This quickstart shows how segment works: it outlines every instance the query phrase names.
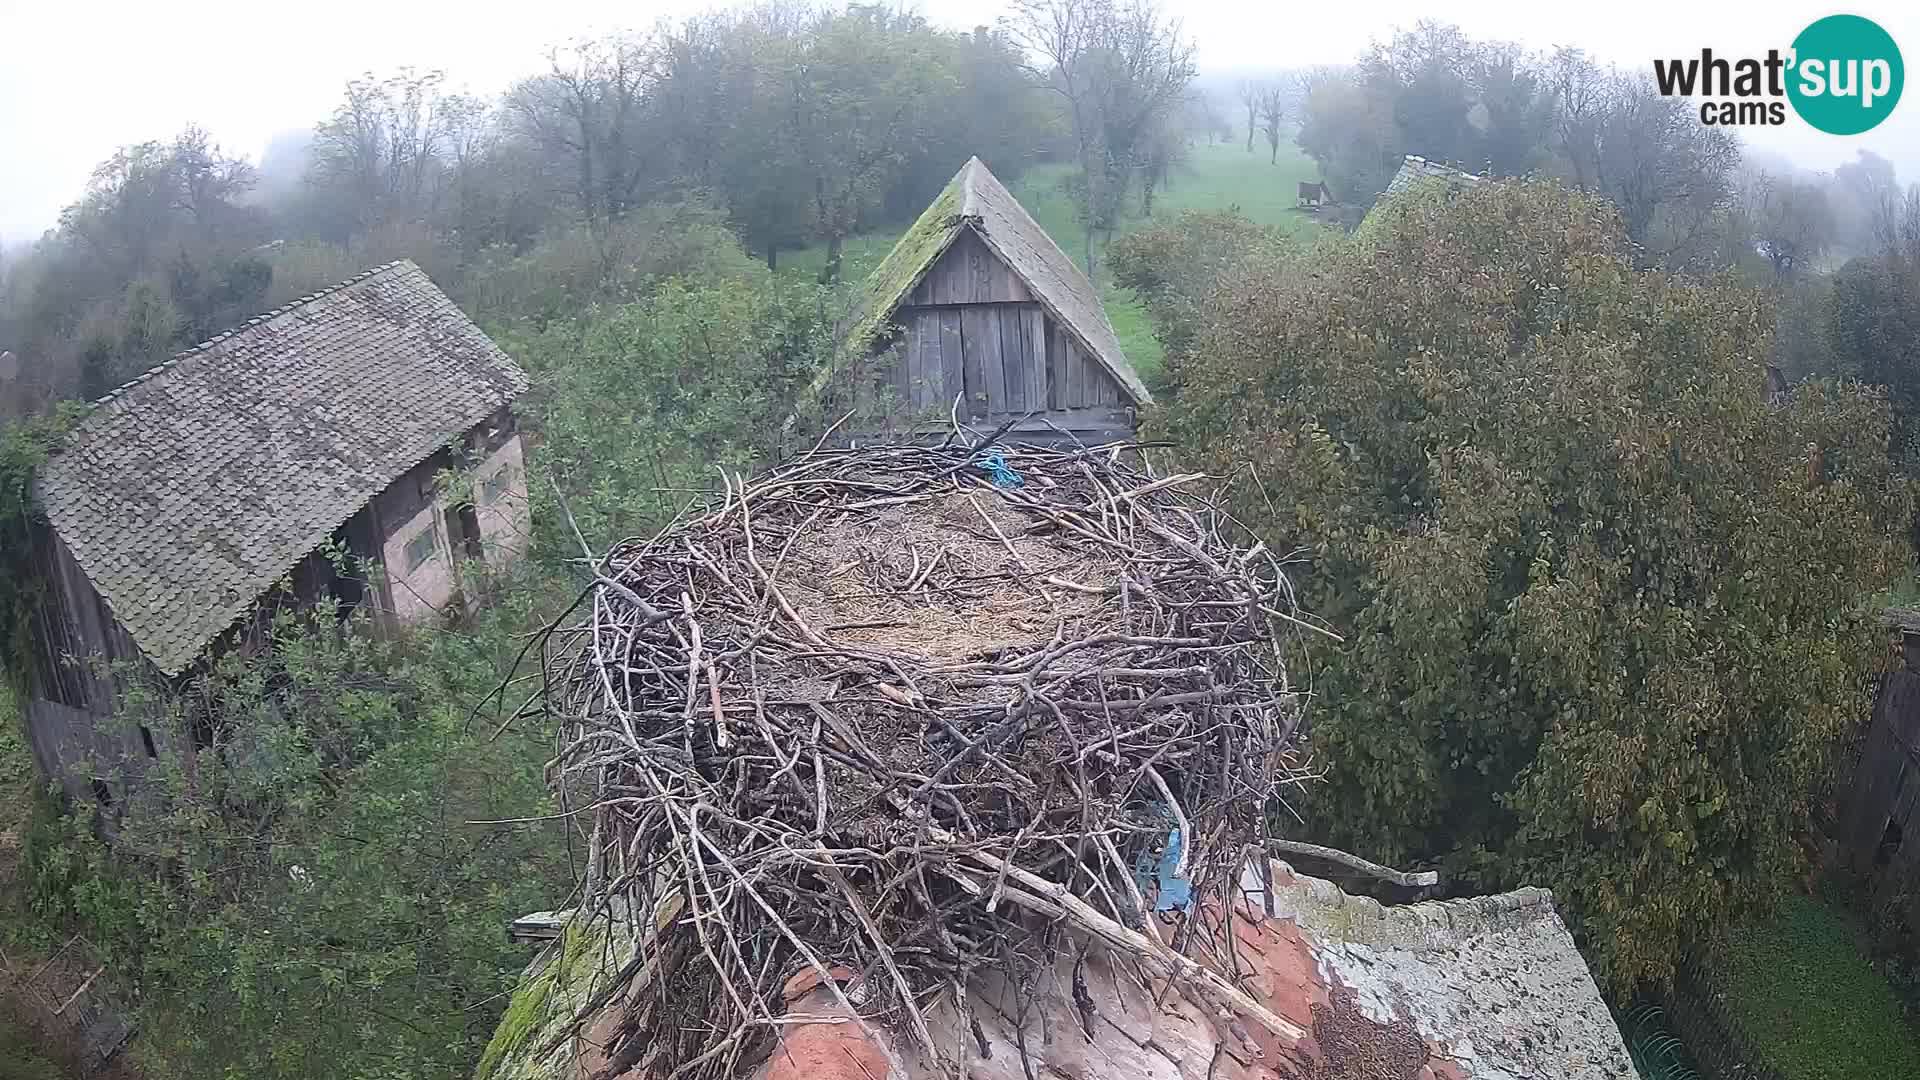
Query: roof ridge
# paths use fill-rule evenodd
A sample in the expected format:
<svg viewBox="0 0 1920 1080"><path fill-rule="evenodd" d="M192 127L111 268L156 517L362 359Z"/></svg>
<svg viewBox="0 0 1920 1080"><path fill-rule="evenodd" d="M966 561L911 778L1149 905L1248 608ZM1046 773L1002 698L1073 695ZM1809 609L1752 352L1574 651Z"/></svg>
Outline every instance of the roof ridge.
<svg viewBox="0 0 1920 1080"><path fill-rule="evenodd" d="M1407 904L1388 904L1365 894L1349 893L1330 880L1306 874L1284 861L1275 859L1275 866L1285 868L1292 882L1282 886L1276 878L1275 897L1285 897L1290 891L1311 899L1311 904L1294 905L1292 914L1280 912L1297 920L1302 913L1314 919L1312 912L1345 912L1338 922L1344 934L1363 924L1373 927L1367 938L1379 942L1383 933L1406 944L1432 943L1434 933L1479 934L1521 921L1536 921L1546 917L1559 918L1550 889L1527 885L1504 893L1420 901Z"/></svg>
<svg viewBox="0 0 1920 1080"><path fill-rule="evenodd" d="M157 375L176 367L183 361L207 351L237 334L281 316L315 301L328 297L375 276L405 265L413 265L410 259L402 258L369 269L233 326L212 337L180 351L113 388L88 404L98 407L113 400Z"/></svg>
<svg viewBox="0 0 1920 1080"><path fill-rule="evenodd" d="M983 174L991 177L991 173L977 154L970 156L962 168L964 179L962 186L962 199L958 217L980 219L978 191L979 177Z"/></svg>

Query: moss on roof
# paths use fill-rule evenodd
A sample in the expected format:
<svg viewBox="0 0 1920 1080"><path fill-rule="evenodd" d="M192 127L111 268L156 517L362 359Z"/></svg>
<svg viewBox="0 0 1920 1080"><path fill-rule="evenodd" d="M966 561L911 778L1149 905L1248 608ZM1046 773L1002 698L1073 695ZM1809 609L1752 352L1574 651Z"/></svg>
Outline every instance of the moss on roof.
<svg viewBox="0 0 1920 1080"><path fill-rule="evenodd" d="M847 338L849 349L863 354L880 333L898 298L911 289L948 247L961 223L965 171L964 167L925 209L863 285L856 319Z"/></svg>
<svg viewBox="0 0 1920 1080"><path fill-rule="evenodd" d="M635 951L631 935L614 932L604 920L582 929L569 921L558 944L549 947L534 963L520 986L516 989L474 1073L475 1080L550 1080L567 1074L565 1067L575 1049L570 1040L560 1039L560 1045L546 1049L604 984L605 978L629 960Z"/></svg>

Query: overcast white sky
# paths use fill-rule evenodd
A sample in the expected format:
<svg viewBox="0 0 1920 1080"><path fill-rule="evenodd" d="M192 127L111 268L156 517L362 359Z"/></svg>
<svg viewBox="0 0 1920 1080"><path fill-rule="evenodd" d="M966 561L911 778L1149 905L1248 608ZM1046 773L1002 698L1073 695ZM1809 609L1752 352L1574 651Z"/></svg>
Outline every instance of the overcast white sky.
<svg viewBox="0 0 1920 1080"><path fill-rule="evenodd" d="M93 165L123 144L169 136L191 122L209 129L225 148L256 159L275 132L307 127L330 111L345 80L365 70L386 71L402 65L446 71L452 85L490 93L540 66L546 46L586 33L635 26L720 5L699 0L493 0L398 0L342 6L224 0L166 4L143 0L0 0L0 241L18 242L53 224L60 208L77 196ZM1920 4L1879 0L1846 9L1799 3L1650 0L1458 0L1354 0L1349 3L1166 1L1198 43L1202 70L1297 66L1350 61L1373 40L1425 17L1458 23L1471 37L1509 39L1537 49L1574 44L1603 59L1648 72L1654 55L1682 56L1706 46L1734 57L1785 46L1812 19L1844 9L1876 19L1920 61ZM1864 147L1895 160L1904 181L1920 180L1920 90L1914 90L1879 129L1854 139L1821 135L1792 118L1785 129L1746 128L1751 143L1786 153L1808 168L1831 168ZM962 28L994 20L1005 8L1004 0L920 0L909 4L938 22Z"/></svg>

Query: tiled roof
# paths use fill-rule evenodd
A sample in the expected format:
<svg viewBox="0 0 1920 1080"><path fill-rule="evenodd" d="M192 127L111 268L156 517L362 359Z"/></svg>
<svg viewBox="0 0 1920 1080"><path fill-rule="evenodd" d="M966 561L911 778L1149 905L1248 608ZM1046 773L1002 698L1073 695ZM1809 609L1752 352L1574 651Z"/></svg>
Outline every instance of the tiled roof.
<svg viewBox="0 0 1920 1080"><path fill-rule="evenodd" d="M1020 1080L1037 1075L1112 1080L1272 1080L1276 1077L1365 1076L1382 1080L1633 1080L1635 1074L1622 1037L1545 889L1387 907L1275 862L1272 906L1250 872L1239 912L1231 918L1236 937L1231 973L1249 997L1279 1021L1271 1026L1169 993L1146 992L1103 948L1062 948L1051 972L1042 968L1013 988L998 971L976 970L968 989L972 1023L957 1016L948 997L929 1004L926 1015L937 1045L967 1055L966 1074L977 1080ZM531 1005L530 1035L502 1031L490 1080L659 1080L665 1071L610 1065L606 1050L624 1017L619 1007L587 1014L583 1038L570 1043L563 1034L581 1021L581 1004L607 1000L608 980L629 967L638 945L623 918L610 929L587 930L603 963L582 965L555 980L557 945L538 962L510 1012ZM855 1022L817 977L803 970L786 984L788 1022L779 1028L780 1046L746 1074L752 1080L935 1080L953 1071L920 1060L899 1031ZM851 969L836 969L835 979L857 979Z"/></svg>
<svg viewBox="0 0 1920 1080"><path fill-rule="evenodd" d="M861 325L884 319L914 288L964 230L970 228L1021 277L1036 298L1078 339L1082 347L1116 379L1136 403L1151 403L1151 394L1124 356L1093 284L977 156L965 164L870 277L862 307Z"/></svg>
<svg viewBox="0 0 1920 1080"><path fill-rule="evenodd" d="M1415 155L1406 155L1400 168L1390 182L1382 197L1391 196L1427 179L1439 179L1451 184L1472 184L1480 182L1483 177Z"/></svg>
<svg viewBox="0 0 1920 1080"><path fill-rule="evenodd" d="M103 397L39 474L38 494L53 527L125 629L159 669L170 676L183 670L264 592L382 489L528 387L525 374L411 262L391 263L258 318L172 358Z"/></svg>

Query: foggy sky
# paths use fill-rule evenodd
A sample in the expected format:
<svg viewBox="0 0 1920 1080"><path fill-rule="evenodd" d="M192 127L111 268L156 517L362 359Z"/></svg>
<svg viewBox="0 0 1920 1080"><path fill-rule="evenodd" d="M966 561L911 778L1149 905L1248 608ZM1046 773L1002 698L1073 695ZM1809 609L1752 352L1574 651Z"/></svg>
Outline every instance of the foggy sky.
<svg viewBox="0 0 1920 1080"><path fill-rule="evenodd" d="M0 0L0 243L19 244L55 223L60 208L77 198L93 166L124 144L170 137L191 122L201 124L227 150L256 160L274 134L308 127L331 112L347 79L369 70L384 74L402 65L447 72L448 86L490 95L541 67L547 47L587 34L636 27L718 6L701 0L625 3L608 0L402 1L341 6L204 0L182 4L45 0ZM1797 3L1525 0L1236 3L1165 0L1197 42L1202 73L1350 62L1372 41L1425 17L1456 23L1472 38L1511 40L1537 50L1570 44L1650 77L1653 57L1696 55L1703 45L1733 57L1787 47L1799 30L1821 15L1844 9L1874 18L1905 48L1906 60L1920 60L1920 5L1879 1L1842 9ZM1920 181L1920 89L1910 89L1890 119L1865 136L1823 136L1791 116L1785 129L1742 128L1751 146L1786 154L1805 168L1828 169L1866 148L1895 161L1903 182ZM1003 0L919 0L911 5L937 23L961 29L992 20L1006 10Z"/></svg>

